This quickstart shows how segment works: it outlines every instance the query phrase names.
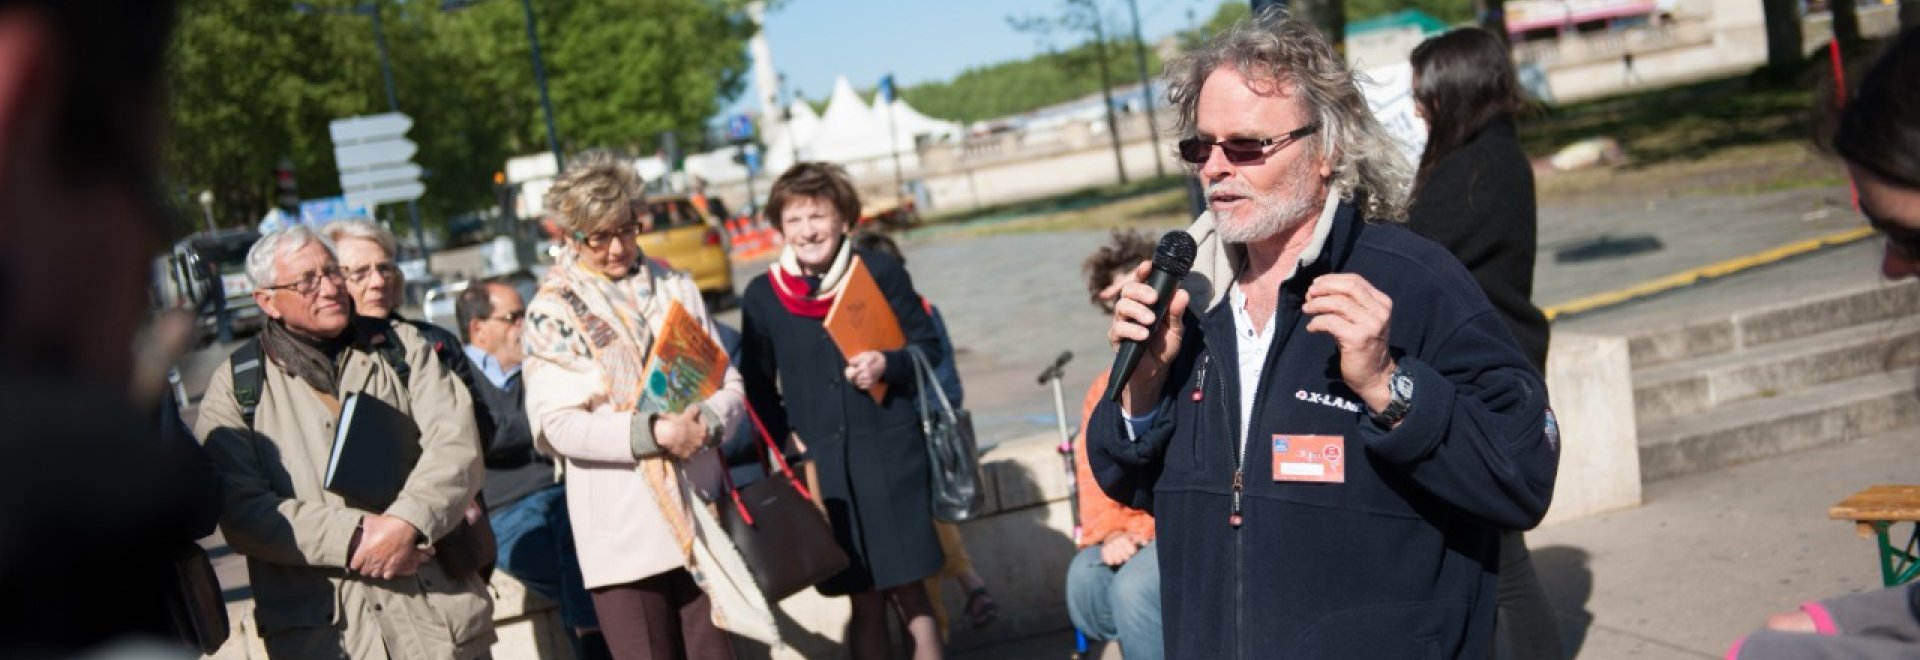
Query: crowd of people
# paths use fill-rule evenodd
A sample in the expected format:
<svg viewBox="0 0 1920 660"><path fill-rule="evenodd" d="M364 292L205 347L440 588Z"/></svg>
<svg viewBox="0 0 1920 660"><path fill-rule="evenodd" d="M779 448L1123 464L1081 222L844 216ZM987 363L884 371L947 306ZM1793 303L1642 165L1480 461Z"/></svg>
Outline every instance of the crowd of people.
<svg viewBox="0 0 1920 660"><path fill-rule="evenodd" d="M941 313L917 291L899 248L883 236L854 234L861 200L844 170L801 162L777 178L763 208L785 243L777 261L743 289L739 330L715 322L690 277L644 255L635 239L648 228L643 181L629 164L597 152L573 158L542 199L562 252L535 291L483 279L458 294L453 330L403 317L395 236L377 224L294 225L262 235L244 264L266 326L214 370L189 433L168 388L153 387L133 355L148 254L164 237L165 218L151 197L168 2L0 0L0 405L12 426L0 479L12 501L0 514L0 656L35 656L184 641L197 614L181 593L179 560L216 526L246 563L256 632L272 658L487 658L496 639L488 580L498 570L556 602L576 658L733 658L743 643L780 645L780 620L712 506L723 472L739 484L771 476L751 464L762 434L808 466L810 492L847 565L813 587L851 603L845 646L856 660L887 657L891 611L915 659L941 658L948 619L936 596L944 579L960 584L970 625L991 626L1000 612L953 525L935 520L915 362L923 358L957 407L964 392ZM1108 340L1144 346L1144 358L1109 401L1104 374L1085 395L1075 465L1083 532L1065 570L1066 609L1076 629L1138 658L1375 657L1564 657L1552 614L1521 535L1540 521L1551 499L1561 445L1544 379L1549 323L1530 301L1537 226L1532 176L1514 132L1523 105L1504 43L1471 27L1434 36L1413 52L1413 98L1431 136L1419 163L1408 163L1369 110L1344 60L1312 27L1277 12L1262 12L1167 63L1182 158L1207 190L1208 210L1186 230L1199 250L1180 287L1165 295L1146 283L1156 255L1150 236L1119 232L1084 264L1091 301L1109 318ZM1920 273L1920 32L1908 28L1866 77L1831 140L1859 187L1862 210L1888 241L1882 270L1892 279ZM1728 657L1910 657L1920 633L1920 590L1905 588L1811 602L1736 645ZM328 488L343 408L378 405L400 411L417 432L417 458L391 502L373 506ZM678 309L733 357L711 394L675 412L641 407L648 355ZM870 277L897 321L906 346L842 356L825 322L852 277ZM75 263L93 264L86 281L40 276Z"/></svg>

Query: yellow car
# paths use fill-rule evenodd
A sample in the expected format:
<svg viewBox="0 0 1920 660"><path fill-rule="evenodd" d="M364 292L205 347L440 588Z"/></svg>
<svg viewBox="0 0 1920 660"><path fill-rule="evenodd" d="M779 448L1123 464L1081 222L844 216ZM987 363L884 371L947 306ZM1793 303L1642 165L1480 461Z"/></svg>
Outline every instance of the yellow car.
<svg viewBox="0 0 1920 660"><path fill-rule="evenodd" d="M734 294L730 256L725 233L718 221L706 217L683 195L647 196L648 213L642 217L647 226L636 242L647 256L691 275L711 307L719 308L732 302Z"/></svg>

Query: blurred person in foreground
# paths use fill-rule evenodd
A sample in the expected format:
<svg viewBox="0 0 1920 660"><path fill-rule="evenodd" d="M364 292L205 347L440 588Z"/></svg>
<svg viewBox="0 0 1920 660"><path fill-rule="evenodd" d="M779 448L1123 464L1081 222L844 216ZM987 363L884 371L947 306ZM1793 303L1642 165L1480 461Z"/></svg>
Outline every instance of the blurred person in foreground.
<svg viewBox="0 0 1920 660"><path fill-rule="evenodd" d="M1536 526L1551 496L1559 450L1541 379L1466 269L1445 249L1402 228L1409 173L1397 146L1373 117L1343 61L1312 26L1271 10L1237 24L1168 67L1170 99L1179 110L1180 153L1206 184L1210 211L1191 227L1200 255L1161 317L1144 263L1123 287L1108 339L1144 342L1145 355L1117 402L1101 401L1087 426L1090 465L1105 491L1119 502L1154 513L1161 572L1165 649L1170 657L1487 658L1491 649L1500 532Z"/></svg>
<svg viewBox="0 0 1920 660"><path fill-rule="evenodd" d="M151 262L169 240L169 221L159 205L158 129L165 103L161 70L176 4L162 0L0 0L0 418L7 427L0 437L0 570L0 657L73 654L128 640L160 640L170 636L168 605L174 582L168 551L211 533L219 511L218 479L194 440L154 421L177 412L159 409L162 382L135 382L135 333L146 315Z"/></svg>
<svg viewBox="0 0 1920 660"><path fill-rule="evenodd" d="M1834 129L1830 147L1843 158L1858 192L1859 209L1886 240L1880 272L1891 281L1920 276L1920 27L1907 27L1894 39L1861 81L1859 90L1846 104ZM1766 629L1735 642L1726 657L1739 660L1900 659L1920 658L1920 581L1900 586L1809 601L1794 612L1774 615L1766 622Z"/></svg>
<svg viewBox="0 0 1920 660"><path fill-rule="evenodd" d="M494 432L485 438L484 462L487 474L482 492L497 541L497 566L537 593L558 603L577 657L606 657L606 647L594 616L592 602L583 585L566 508L564 488L552 457L536 449L525 406L523 327L527 309L519 292L503 280L482 280L459 292L455 302L455 315L465 341L465 358L479 377L472 385L473 393L492 417Z"/></svg>
<svg viewBox="0 0 1920 660"><path fill-rule="evenodd" d="M715 446L742 420L746 403L739 374L729 365L719 390L679 412L655 414L637 410L654 336L676 302L712 336L715 330L692 278L645 257L636 240L645 229L643 182L630 166L605 154L587 154L561 174L547 191L544 204L564 236L564 249L529 306L523 331L526 408L536 447L563 460L570 521L581 571L607 644L616 659L722 659L734 656L729 632L777 645L770 606L754 587L736 548L693 489L714 487L691 482L701 460L717 469Z"/></svg>
<svg viewBox="0 0 1920 660"><path fill-rule="evenodd" d="M1544 374L1550 333L1549 320L1531 301L1537 234L1536 201L1531 167L1518 141L1513 115L1524 108L1508 47L1498 36L1478 28L1460 28L1426 40L1410 54L1416 113L1428 123L1428 139L1416 173L1407 228L1444 246L1466 266L1536 370ZM1565 658L1552 606L1538 579L1522 532L1502 532L1498 592L1498 616L1506 645L1520 658Z"/></svg>
<svg viewBox="0 0 1920 660"><path fill-rule="evenodd" d="M1069 566L1066 577L1066 595L1069 614L1076 628L1096 640L1117 641L1127 660L1154 660L1164 657L1158 552L1152 514L1117 503L1100 490L1089 465L1084 433L1075 439L1075 479L1078 497L1081 535L1077 540L1080 551ZM1128 282L1139 264L1152 260L1156 241L1145 233L1115 231L1109 241L1084 262L1091 302L1106 315L1112 316L1122 286ZM1099 373L1084 397L1080 428L1085 429L1107 386L1109 374Z"/></svg>
<svg viewBox="0 0 1920 660"><path fill-rule="evenodd" d="M249 251L245 262L256 302L267 318L251 365L232 356L214 370L195 426L226 480L226 508L220 524L229 546L247 559L256 626L270 655L277 658L481 658L494 640L491 598L478 571L455 574L437 557L433 543L461 527L484 477L469 393L433 354L431 344L411 326L354 314L344 277L327 238L302 224L264 234ZM361 510L324 487L342 402L353 393L373 397L409 415L419 431L419 458L394 502L382 511ZM256 403L250 417L241 402L249 371L258 369Z"/></svg>
<svg viewBox="0 0 1920 660"><path fill-rule="evenodd" d="M925 581L940 629L948 632L951 623L940 598L940 580L950 579L959 585L965 597L965 612L974 630L983 629L998 620L1000 610L985 581L975 570L956 524L935 520L934 525L946 561L937 575ZM934 371L936 379L954 409L964 408L964 386L958 373L954 346L939 308L922 296L920 303L930 318L939 337L942 357ZM898 245L886 234L868 231L855 234L853 240L858 249L883 253L895 259L904 267L907 260Z"/></svg>
<svg viewBox="0 0 1920 660"><path fill-rule="evenodd" d="M776 180L768 197L767 212L786 243L778 261L748 284L741 301L743 323L740 368L753 409L775 439L798 438L819 477L818 497L850 565L816 587L825 596L851 596L851 612L846 640L854 660L876 660L887 655L886 608L895 607L906 626L916 660L942 658L941 638L923 580L937 574L945 561L932 521L929 456L915 401L915 367L905 348L844 356L824 329L824 319L842 291L856 254L865 266L898 321L903 338L937 368L943 359L938 335L906 270L891 256L857 248L847 235L862 206L847 173L834 164L807 162L793 166ZM868 390L884 382L888 390L878 403Z"/></svg>

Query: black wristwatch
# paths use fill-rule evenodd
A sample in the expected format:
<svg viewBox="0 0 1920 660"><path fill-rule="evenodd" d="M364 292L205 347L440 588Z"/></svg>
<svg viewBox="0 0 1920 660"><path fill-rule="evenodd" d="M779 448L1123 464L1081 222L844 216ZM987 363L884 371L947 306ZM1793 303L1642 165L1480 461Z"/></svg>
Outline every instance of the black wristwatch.
<svg viewBox="0 0 1920 660"><path fill-rule="evenodd" d="M1389 404L1380 413L1371 416L1375 423L1389 429L1404 419L1410 410L1413 393L1413 381L1410 375L1398 364L1388 380L1391 397Z"/></svg>

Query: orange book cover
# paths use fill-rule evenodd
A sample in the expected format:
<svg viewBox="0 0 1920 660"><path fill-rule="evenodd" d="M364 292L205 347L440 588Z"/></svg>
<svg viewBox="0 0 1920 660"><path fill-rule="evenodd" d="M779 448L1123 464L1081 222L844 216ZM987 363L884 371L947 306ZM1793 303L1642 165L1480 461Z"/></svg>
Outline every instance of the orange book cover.
<svg viewBox="0 0 1920 660"><path fill-rule="evenodd" d="M868 351L888 351L903 348L906 344L898 319L861 259L855 257L852 261L845 283L824 320L824 327L846 358ZM868 391L877 404L882 401L887 390L885 383L877 383Z"/></svg>
<svg viewBox="0 0 1920 660"><path fill-rule="evenodd" d="M678 412L709 397L722 385L728 364L728 356L702 324L688 313L678 301L673 301L666 318L659 330L649 353L641 398L637 408L645 412L671 413Z"/></svg>

